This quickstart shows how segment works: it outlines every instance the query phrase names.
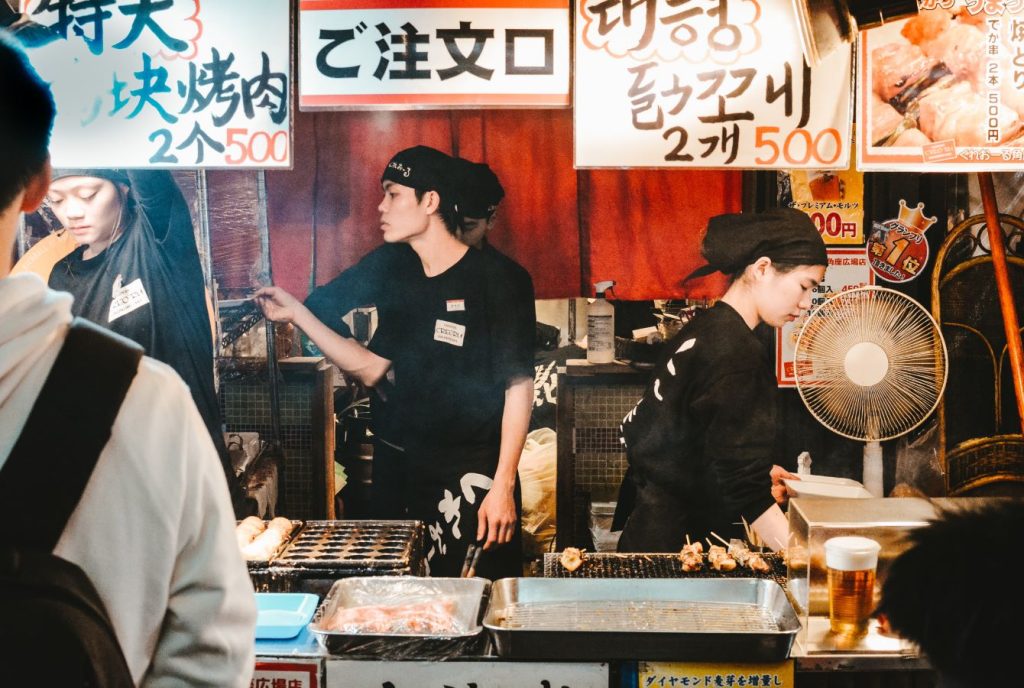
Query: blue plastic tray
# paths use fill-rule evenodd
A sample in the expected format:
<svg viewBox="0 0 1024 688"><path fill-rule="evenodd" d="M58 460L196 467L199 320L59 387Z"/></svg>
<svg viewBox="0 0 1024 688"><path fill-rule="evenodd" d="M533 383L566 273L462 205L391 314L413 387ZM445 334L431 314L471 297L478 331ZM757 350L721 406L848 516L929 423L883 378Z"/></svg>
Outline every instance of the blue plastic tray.
<svg viewBox="0 0 1024 688"><path fill-rule="evenodd" d="M310 621L317 607L319 598L316 594L302 593L256 593L256 598L258 613L256 632L256 639L284 639L296 637Z"/></svg>

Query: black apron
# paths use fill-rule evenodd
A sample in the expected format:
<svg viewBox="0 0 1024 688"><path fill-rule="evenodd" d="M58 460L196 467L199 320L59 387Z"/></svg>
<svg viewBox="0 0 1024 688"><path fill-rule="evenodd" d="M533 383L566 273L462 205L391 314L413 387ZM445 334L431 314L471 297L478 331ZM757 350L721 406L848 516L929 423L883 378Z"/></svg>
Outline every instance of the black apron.
<svg viewBox="0 0 1024 688"><path fill-rule="evenodd" d="M410 500L409 517L423 521L426 531L425 549L430 576L438 577L459 577L468 547L476 541L477 513L483 499L490 489L497 464L498 448L489 446L473 448L458 447L441 450L412 452L409 457L409 488ZM519 521L522 510L520 487L517 480L514 497L517 517L515 532L510 542L482 553L476 568L476 575L494 580L505 577L522 576L522 539Z"/></svg>

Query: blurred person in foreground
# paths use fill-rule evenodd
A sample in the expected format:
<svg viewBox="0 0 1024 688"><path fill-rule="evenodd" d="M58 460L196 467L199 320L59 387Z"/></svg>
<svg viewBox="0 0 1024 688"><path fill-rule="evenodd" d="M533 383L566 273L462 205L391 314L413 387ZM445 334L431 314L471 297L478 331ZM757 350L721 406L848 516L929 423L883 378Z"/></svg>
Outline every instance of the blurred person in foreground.
<svg viewBox="0 0 1024 688"><path fill-rule="evenodd" d="M253 590L234 537L234 521L225 478L212 443L186 386L170 366L142 357L90 478L52 554L80 568L91 582L105 608L135 684L147 686L248 686L254 663L255 604ZM0 175L0 472L17 451L25 425L72 326L72 296L50 290L35 274L9 275L19 214L37 209L51 181L47 145L55 112L52 96L15 43L0 31L0 149L5 153ZM18 515L0 503L0 542L16 541ZM89 388L68 389L68 394L89 400ZM59 433L63 419L55 419L54 433Z"/></svg>
<svg viewBox="0 0 1024 688"><path fill-rule="evenodd" d="M1014 552L1024 540L1024 499L1001 500L979 506L965 506L944 511L927 526L910 532L911 547L894 560L882 588L882 599L878 611L886 617L890 627L904 637L918 644L940 676L942 688L981 688L1014 684L1013 676L1020 674L1016 654L1020 645L1020 626L1024 613L1024 594L1019 569L1009 563L1017 558Z"/></svg>

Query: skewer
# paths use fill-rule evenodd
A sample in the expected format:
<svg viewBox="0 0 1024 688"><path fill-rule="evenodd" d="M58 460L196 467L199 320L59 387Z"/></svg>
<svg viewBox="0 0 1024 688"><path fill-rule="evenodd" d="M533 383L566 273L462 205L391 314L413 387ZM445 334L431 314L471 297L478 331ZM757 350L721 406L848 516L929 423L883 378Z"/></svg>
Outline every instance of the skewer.
<svg viewBox="0 0 1024 688"><path fill-rule="evenodd" d="M686 543L688 547L691 546L691 542L690 538L688 534L686 534L685 537Z"/></svg>
<svg viewBox="0 0 1024 688"><path fill-rule="evenodd" d="M711 530L710 534L721 542L727 547L731 544L730 543L717 534ZM709 543L710 545L710 541L709 539Z"/></svg>

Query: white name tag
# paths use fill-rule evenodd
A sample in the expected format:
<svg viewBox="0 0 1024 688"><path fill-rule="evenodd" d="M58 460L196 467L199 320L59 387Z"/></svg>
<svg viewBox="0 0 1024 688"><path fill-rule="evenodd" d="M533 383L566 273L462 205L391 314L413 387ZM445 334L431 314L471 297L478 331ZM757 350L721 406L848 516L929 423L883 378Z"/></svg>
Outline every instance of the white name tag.
<svg viewBox="0 0 1024 688"><path fill-rule="evenodd" d="M149 299L141 279L137 279L120 288L115 288L108 316L108 323L113 322L119 318L149 303Z"/></svg>
<svg viewBox="0 0 1024 688"><path fill-rule="evenodd" d="M463 346L466 328L465 325L450 322L438 319L435 325L434 340L461 347Z"/></svg>
<svg viewBox="0 0 1024 688"><path fill-rule="evenodd" d="M452 300L446 300L447 312L461 311L465 311L465 301L462 299L454 299Z"/></svg>

